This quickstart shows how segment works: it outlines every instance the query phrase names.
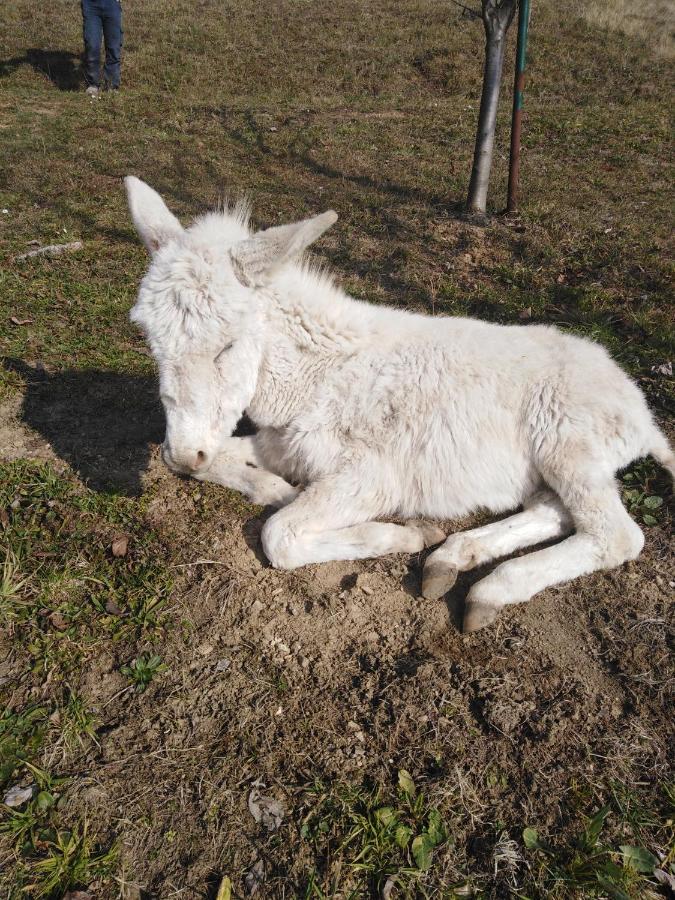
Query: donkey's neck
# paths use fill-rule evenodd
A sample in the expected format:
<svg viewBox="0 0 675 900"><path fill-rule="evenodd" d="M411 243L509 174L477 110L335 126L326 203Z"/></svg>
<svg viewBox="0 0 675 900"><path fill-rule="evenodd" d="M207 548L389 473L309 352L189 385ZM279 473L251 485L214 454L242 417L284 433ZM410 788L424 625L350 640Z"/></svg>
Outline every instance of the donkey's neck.
<svg viewBox="0 0 675 900"><path fill-rule="evenodd" d="M256 424L267 427L283 427L311 403L315 388L324 381L330 372L371 341L377 329L376 320L379 310L351 298L335 285L329 276L305 266L287 266L275 279L263 298L265 313L265 345L256 392L247 412Z"/></svg>

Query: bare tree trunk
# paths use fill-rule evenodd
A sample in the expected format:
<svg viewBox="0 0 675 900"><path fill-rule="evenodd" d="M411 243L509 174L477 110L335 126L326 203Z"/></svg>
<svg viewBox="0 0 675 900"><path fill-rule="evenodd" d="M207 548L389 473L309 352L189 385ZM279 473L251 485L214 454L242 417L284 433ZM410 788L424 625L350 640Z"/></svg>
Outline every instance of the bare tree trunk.
<svg viewBox="0 0 675 900"><path fill-rule="evenodd" d="M517 5L517 0L482 0L482 15L486 36L485 62L482 93L472 171L467 202L468 212L474 215L484 215L486 211L487 197L493 150L497 110L506 42L507 31L512 21Z"/></svg>

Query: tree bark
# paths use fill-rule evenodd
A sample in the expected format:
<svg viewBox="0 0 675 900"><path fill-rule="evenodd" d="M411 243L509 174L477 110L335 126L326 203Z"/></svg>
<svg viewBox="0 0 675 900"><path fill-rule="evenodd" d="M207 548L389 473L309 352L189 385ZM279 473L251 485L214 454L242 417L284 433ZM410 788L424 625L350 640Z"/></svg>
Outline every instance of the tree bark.
<svg viewBox="0 0 675 900"><path fill-rule="evenodd" d="M485 58L483 84L472 171L467 202L467 208L470 214L485 216L490 173L492 161L497 111L506 42L506 33L512 21L517 5L517 0L482 0L482 15L486 36Z"/></svg>

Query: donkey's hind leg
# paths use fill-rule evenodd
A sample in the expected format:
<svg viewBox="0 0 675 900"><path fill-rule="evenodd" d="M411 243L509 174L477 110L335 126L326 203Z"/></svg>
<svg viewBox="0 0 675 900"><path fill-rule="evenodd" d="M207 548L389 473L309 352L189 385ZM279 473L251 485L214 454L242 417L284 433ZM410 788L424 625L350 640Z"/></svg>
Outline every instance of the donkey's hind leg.
<svg viewBox="0 0 675 900"><path fill-rule="evenodd" d="M438 599L453 587L459 571L466 571L528 546L561 537L572 530L572 519L558 497L550 491L541 491L529 498L522 512L486 526L451 535L444 544L429 556L424 567L422 594L429 599Z"/></svg>
<svg viewBox="0 0 675 900"><path fill-rule="evenodd" d="M577 533L558 544L502 563L492 572L472 587L467 598L464 620L464 631L474 631L493 621L500 609L505 605L527 601L535 594L548 587L597 570L611 568L638 556L644 543L643 533L623 507L614 479L602 482L583 482L579 480L567 485L555 485L573 518Z"/></svg>

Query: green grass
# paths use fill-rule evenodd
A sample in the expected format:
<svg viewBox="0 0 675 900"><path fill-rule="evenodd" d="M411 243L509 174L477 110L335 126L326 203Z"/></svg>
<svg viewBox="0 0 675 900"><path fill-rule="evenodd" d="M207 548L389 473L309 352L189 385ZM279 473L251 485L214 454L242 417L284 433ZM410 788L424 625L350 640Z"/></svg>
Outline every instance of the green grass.
<svg viewBox="0 0 675 900"><path fill-rule="evenodd" d="M22 625L20 639L30 654L43 661L55 653L64 664L70 653L73 657L95 643L101 632L112 637L157 625L162 605L171 590L171 578L166 561L158 553L157 539L143 524L143 505L126 497L92 492L55 473L49 465L20 461L0 466L0 508L7 509L0 613L7 624ZM126 558L116 558L111 551L111 541L119 528L130 531L130 552Z"/></svg>
<svg viewBox="0 0 675 900"><path fill-rule="evenodd" d="M100 849L89 833L87 821L72 820L58 802L60 789L67 779L48 773L37 765L47 751L61 748L63 759L96 743L97 716L69 684L103 644L127 649L161 627L161 610L173 584L162 547L143 522L144 504L126 497L94 493L47 465L24 460L0 465L0 509L5 511L0 552L0 617L28 671L49 684L45 705L30 704L18 709L7 706L0 720L0 791L26 780L36 782L33 798L23 808L0 811L0 848L13 862L14 876L9 895L60 899L67 888L106 882L118 856L114 846ZM111 539L122 528L129 535L129 550L124 559L112 555ZM149 665L146 669L151 678L160 668Z"/></svg>

